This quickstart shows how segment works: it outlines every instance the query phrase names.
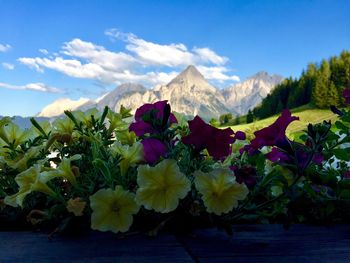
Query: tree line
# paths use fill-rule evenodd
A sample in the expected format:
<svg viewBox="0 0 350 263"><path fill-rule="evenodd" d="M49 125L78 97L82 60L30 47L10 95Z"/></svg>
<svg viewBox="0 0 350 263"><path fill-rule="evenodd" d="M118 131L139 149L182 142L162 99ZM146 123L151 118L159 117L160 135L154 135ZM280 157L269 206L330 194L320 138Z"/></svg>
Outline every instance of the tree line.
<svg viewBox="0 0 350 263"><path fill-rule="evenodd" d="M350 86L350 51L344 51L338 56L334 56L327 60L325 59L318 63L310 63L302 73L300 78L288 78L274 88L272 92L264 98L261 104L248 114L251 122L252 114L255 118L262 119L279 113L286 108L292 109L309 103L318 108L327 108L332 105L340 107L345 106L345 102L342 93L345 88Z"/></svg>

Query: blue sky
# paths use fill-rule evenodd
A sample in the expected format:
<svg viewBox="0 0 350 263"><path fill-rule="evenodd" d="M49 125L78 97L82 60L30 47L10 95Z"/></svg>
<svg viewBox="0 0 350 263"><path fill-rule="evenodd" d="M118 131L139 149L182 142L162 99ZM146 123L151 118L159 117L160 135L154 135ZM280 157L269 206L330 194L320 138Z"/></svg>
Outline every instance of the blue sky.
<svg viewBox="0 0 350 263"><path fill-rule="evenodd" d="M0 0L0 115L17 115L28 116L36 114L46 105L59 98L65 97L75 99L82 97L95 98L124 82L139 82L148 87L167 82L189 64L194 64L214 84L220 87L228 86L261 70L288 76L298 77L309 62L317 62L324 58L339 54L344 49L350 50L350 0L268 1L224 1L195 0L159 1L103 1L99 0L81 1L58 0L54 1L35 0L30 1Z"/></svg>

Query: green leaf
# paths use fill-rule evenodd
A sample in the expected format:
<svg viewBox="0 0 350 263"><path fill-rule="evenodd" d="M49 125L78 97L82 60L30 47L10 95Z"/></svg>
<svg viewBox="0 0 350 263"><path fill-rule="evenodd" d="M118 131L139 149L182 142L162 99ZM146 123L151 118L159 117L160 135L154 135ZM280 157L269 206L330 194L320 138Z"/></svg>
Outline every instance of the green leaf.
<svg viewBox="0 0 350 263"><path fill-rule="evenodd" d="M349 130L349 127L345 125L344 124L344 123L340 121L336 121L335 124L336 127L341 130L345 130L345 131Z"/></svg>
<svg viewBox="0 0 350 263"><path fill-rule="evenodd" d="M350 148L346 148L344 149L334 149L333 152L336 157L337 158L341 160L348 161L350 161Z"/></svg>

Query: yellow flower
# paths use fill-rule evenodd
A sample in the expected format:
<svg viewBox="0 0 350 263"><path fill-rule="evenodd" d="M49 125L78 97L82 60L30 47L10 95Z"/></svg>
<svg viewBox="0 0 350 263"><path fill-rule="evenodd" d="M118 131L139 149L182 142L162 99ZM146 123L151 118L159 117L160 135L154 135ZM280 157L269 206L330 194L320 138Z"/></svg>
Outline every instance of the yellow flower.
<svg viewBox="0 0 350 263"><path fill-rule="evenodd" d="M11 119L9 117L5 117L0 119L0 138L3 140L7 143L9 143L8 140L7 136L6 135L5 129L6 125L9 125L7 124L11 123Z"/></svg>
<svg viewBox="0 0 350 263"><path fill-rule="evenodd" d="M41 169L41 165L35 165L30 168L16 176L15 180L19 187L19 192L11 196L5 196L4 202L8 205L12 206L17 207L18 205L22 207L25 197L29 194L34 191L38 191L46 194L54 196L55 192L50 188L46 184L49 178L46 178L43 173L40 173Z"/></svg>
<svg viewBox="0 0 350 263"><path fill-rule="evenodd" d="M70 119L66 117L62 119L56 119L53 123L54 131L60 134L67 134L71 135L73 132L75 126L73 121Z"/></svg>
<svg viewBox="0 0 350 263"><path fill-rule="evenodd" d="M108 129L109 133L112 133L114 130L119 131L127 131L129 126L129 123L125 122L123 119L123 118L122 114L114 112L110 110L109 109L107 116L108 122L109 120L109 125Z"/></svg>
<svg viewBox="0 0 350 263"><path fill-rule="evenodd" d="M219 215L226 213L230 211L238 205L238 200L244 200L248 194L249 191L245 184L240 184L236 182L235 178L230 170L222 168L218 168L209 173L204 173L200 171L196 171L194 175L195 177L195 185L198 192L202 195L202 199L206 208L209 213L213 213Z"/></svg>
<svg viewBox="0 0 350 263"><path fill-rule="evenodd" d="M22 172L28 168L27 162L31 159L37 157L42 149L45 147L43 146L37 146L30 148L27 152L19 156L14 160L12 160L8 158L3 158L3 161L10 167L14 169L16 169ZM1 159L0 161L1 163Z"/></svg>
<svg viewBox="0 0 350 263"><path fill-rule="evenodd" d="M91 228L95 230L104 231L111 231L115 233L120 232L125 232L129 229L132 224L133 220L133 214L135 214L139 211L139 207L135 201L135 195L128 191L123 190L122 186L116 186L115 190L109 189L101 189L94 194L95 195L90 196L90 205L93 211L91 217Z"/></svg>
<svg viewBox="0 0 350 263"><path fill-rule="evenodd" d="M0 137L8 144L12 144L14 148L26 141L30 136L30 130L22 130L20 127L13 123L8 123L7 126L1 128Z"/></svg>
<svg viewBox="0 0 350 263"><path fill-rule="evenodd" d="M68 200L67 205L67 211L72 213L76 216L81 216L83 215L83 211L85 208L86 204L85 200L84 202L81 198L76 198L72 199L72 198Z"/></svg>
<svg viewBox="0 0 350 263"><path fill-rule="evenodd" d="M138 163L143 161L144 159L144 154L143 147L142 143L138 142L134 143L131 147L128 145L122 145L118 142L116 142L112 145L111 149L112 153L117 154L119 154L122 158L122 159L119 164L121 169L121 175L125 175L130 166L131 166Z"/></svg>
<svg viewBox="0 0 350 263"><path fill-rule="evenodd" d="M129 132L128 130L123 130L125 131L116 131L116 138L124 145L133 145L135 142L137 137L134 131Z"/></svg>
<svg viewBox="0 0 350 263"><path fill-rule="evenodd" d="M139 188L136 194L136 199L138 203L142 205L147 209L153 209L158 212L165 213L175 210L177 207L180 199L184 198L191 189L191 184L189 180L180 170L175 160L165 159L154 167L146 165L139 166L138 171L137 181Z"/></svg>
<svg viewBox="0 0 350 263"><path fill-rule="evenodd" d="M44 172L43 173L47 179L48 180L50 180L57 177L61 177L66 179L73 185L77 184L76 183L76 176L72 170L71 163L71 161L73 161L81 159L81 155L77 154L73 156L72 156L69 158L63 158L61 162L55 170Z"/></svg>

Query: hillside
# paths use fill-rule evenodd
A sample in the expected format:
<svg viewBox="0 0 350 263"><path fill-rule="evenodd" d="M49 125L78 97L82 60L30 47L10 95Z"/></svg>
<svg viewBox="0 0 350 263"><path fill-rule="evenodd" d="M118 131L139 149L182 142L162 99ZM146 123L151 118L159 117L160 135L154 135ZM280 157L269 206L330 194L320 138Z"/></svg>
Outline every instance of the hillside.
<svg viewBox="0 0 350 263"><path fill-rule="evenodd" d="M290 124L287 130L287 136L294 137L301 131L306 129L308 124L311 123L313 124L322 122L324 120L331 120L333 124L337 120L337 115L332 112L328 109L311 109L313 108L303 106L303 107L296 108L293 110L291 110L294 116L298 116L300 119L299 121L295 121ZM257 130L261 129L271 124L278 118L279 114L264 119L253 122L253 123L230 126L234 131L240 130L248 133L248 136L252 136L252 133Z"/></svg>
<svg viewBox="0 0 350 263"><path fill-rule="evenodd" d="M261 104L253 110L253 112L256 118L261 119L278 114L284 108L292 109L306 104L311 103L318 108L327 109L332 105L338 106L340 107L345 106L342 94L343 90L347 87L350 87L350 51L344 51L338 56L330 57L328 60L324 59L318 63L310 63L307 67L301 74L299 78L292 78L286 79L278 85L275 88L270 94L263 99Z"/></svg>

